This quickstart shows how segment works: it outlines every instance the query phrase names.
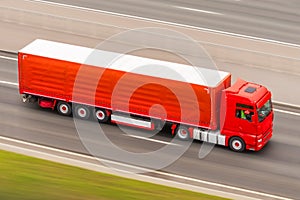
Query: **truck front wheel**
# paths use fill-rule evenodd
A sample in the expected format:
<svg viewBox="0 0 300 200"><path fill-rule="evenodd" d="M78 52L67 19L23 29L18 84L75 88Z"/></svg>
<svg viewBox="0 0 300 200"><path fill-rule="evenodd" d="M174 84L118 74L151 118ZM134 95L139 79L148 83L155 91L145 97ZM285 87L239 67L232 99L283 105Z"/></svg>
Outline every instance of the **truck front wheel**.
<svg viewBox="0 0 300 200"><path fill-rule="evenodd" d="M241 152L245 150L245 142L239 137L234 137L230 138L229 142L229 146L231 150L238 152Z"/></svg>
<svg viewBox="0 0 300 200"><path fill-rule="evenodd" d="M57 106L57 110L59 114L67 116L71 115L72 111L71 109L71 105L68 103L63 101L59 101L61 102L58 102Z"/></svg>

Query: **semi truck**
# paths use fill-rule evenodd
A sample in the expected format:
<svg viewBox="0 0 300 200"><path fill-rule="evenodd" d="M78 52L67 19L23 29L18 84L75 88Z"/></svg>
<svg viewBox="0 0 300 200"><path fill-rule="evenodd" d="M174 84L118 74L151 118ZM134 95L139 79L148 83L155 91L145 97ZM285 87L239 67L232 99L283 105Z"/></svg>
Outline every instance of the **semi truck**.
<svg viewBox="0 0 300 200"><path fill-rule="evenodd" d="M37 102L41 108L50 108L65 116L72 115L82 120L93 119L97 120L101 123L115 123L150 130L161 129L166 123L170 125L170 133L183 140L193 139L225 146L234 151L241 152L245 150L258 151L264 147L271 138L273 133L273 120L274 116L271 99L271 92L264 86L239 79L231 86L231 73L223 71L164 61L108 51L100 50L58 42L36 39L23 48L18 53L19 91L24 102Z"/></svg>

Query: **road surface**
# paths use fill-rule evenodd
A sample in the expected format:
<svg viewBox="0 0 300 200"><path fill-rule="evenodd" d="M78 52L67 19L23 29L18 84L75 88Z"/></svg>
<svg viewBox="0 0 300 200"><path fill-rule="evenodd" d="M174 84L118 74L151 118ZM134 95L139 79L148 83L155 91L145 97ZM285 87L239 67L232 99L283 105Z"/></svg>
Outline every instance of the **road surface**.
<svg viewBox="0 0 300 200"><path fill-rule="evenodd" d="M249 1L243 0L198 0L184 1L172 0L162 1L156 0L152 1L142 0L113 0L109 1L85 0L46 0L49 2L53 2L94 9L129 15L187 25L234 33L296 44L300 44L300 26L299 28L300 15L299 11L300 5L297 0L282 1L280 0L271 0L265 1L253 0Z"/></svg>
<svg viewBox="0 0 300 200"><path fill-rule="evenodd" d="M234 153L223 147L216 147L206 158L199 160L198 153L202 143L194 142L185 154L173 164L163 169L164 171L186 176L268 193L299 199L300 178L299 169L300 165L299 128L299 115L288 113L276 112L274 132L274 137L268 145L260 152L250 152L242 154ZM293 24L297 19L298 14L293 12L297 9L297 5L288 7L282 6L282 11L275 13L282 3L278 1L272 1L276 6L267 5L259 1L255 1L251 6L244 1L198 1L188 5L170 2L162 4L157 1L128 1L126 6L116 6L117 1L111 1L101 4L90 1L85 1L85 6L126 14L138 15L138 13L154 16L158 19L197 26L218 29L222 29L215 24L232 25L221 30L292 43L299 41L298 27ZM4 83L0 83L0 109L2 113L0 117L0 129L1 135L81 153L88 153L77 135L73 119L68 117L62 117L51 111L41 109L34 105L28 105L21 103L16 86ZM283 71L274 71L263 68L232 67L229 60L226 67L228 71L256 82L269 83L268 87L276 94L277 101L283 99L288 100L299 99L295 90L299 82L299 76ZM135 152L144 152L162 147L163 143L125 136L117 126L103 125L104 129L110 133L110 139L124 149ZM24 37L34 36L46 37L49 32L28 26L19 25L17 30L11 23L5 25L15 32L2 36L6 41L7 45L13 36L19 40ZM0 58L0 81L17 83L17 70L16 61ZM218 13L222 13L230 3L237 6L232 10L228 9L221 15L187 9L188 8ZM171 138L163 132L152 139L168 142ZM75 40L79 37L71 35L63 35L66 40ZM62 34L57 32L51 37L62 39ZM261 26L251 25L250 20L257 24L261 22ZM128 12L132 7L132 2L136 6L132 12ZM266 32L265 23L271 24ZM253 7L259 10L254 16ZM269 17L255 16L260 13ZM203 21L212 23L207 27ZM235 16L230 20L225 20L230 16ZM97 144L101 144L101 141L93 141ZM233 20L243 20L237 23ZM118 10L109 10L113 7ZM3 32L8 33L6 28ZM262 12L267 10L272 12ZM234 32L238 30L242 32Z"/></svg>
<svg viewBox="0 0 300 200"><path fill-rule="evenodd" d="M211 153L203 159L197 158L202 142L194 142L181 158L171 165L163 169L163 171L199 179L236 186L262 192L288 197L295 198L299 197L300 177L299 170L300 164L299 125L299 116L281 113L276 113L274 132L274 136L269 144L260 152L235 153L230 151L224 147L215 147ZM82 144L77 134L72 117L65 117L58 115L50 110L41 109L36 105L23 104L20 99L16 85L0 84L0 109L2 113L0 119L0 131L2 136L6 136L62 149L88 154L85 148ZM120 147L131 152L147 152L160 148L164 145L155 141L156 140L168 142L171 138L164 132L153 137L154 141L145 140L126 136L117 126L111 125L103 125L102 128L109 133L109 138ZM16 82L17 78L17 72L16 61L4 59L0 59L0 66L1 72L0 79L9 82ZM97 145L101 145L101 141L92 141ZM135 132L132 128L130 131Z"/></svg>

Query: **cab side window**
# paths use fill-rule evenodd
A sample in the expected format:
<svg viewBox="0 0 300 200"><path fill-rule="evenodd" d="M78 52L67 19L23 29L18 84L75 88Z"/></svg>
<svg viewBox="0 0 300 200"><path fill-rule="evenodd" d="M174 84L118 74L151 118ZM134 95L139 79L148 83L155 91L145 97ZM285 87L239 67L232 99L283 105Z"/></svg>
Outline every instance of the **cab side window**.
<svg viewBox="0 0 300 200"><path fill-rule="evenodd" d="M241 119L248 120L250 122L252 122L252 118L254 114L253 110L253 106L251 106L243 104L237 104L236 107L236 117Z"/></svg>

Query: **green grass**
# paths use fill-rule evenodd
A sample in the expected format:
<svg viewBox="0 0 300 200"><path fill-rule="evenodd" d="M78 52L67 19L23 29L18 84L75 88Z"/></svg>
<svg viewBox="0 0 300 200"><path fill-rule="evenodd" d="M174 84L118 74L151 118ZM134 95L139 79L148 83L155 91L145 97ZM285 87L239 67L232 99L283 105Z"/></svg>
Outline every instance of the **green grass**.
<svg viewBox="0 0 300 200"><path fill-rule="evenodd" d="M129 200L138 199L148 200L158 199L162 200L186 199L223 200L223 198L173 188L129 179L107 174L95 172L80 168L56 163L0 150L0 199L10 199L8 200L20 199L24 200L28 199L32 200L36 199L40 200L55 199L55 200L86 199L90 200L97 199L131 199Z"/></svg>

